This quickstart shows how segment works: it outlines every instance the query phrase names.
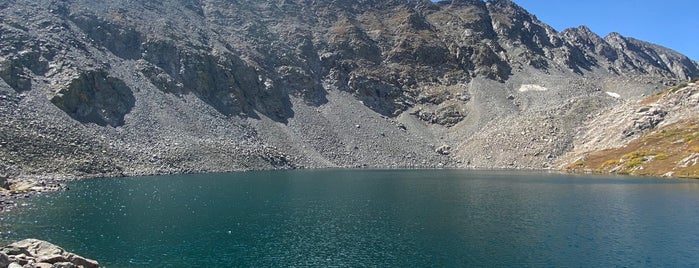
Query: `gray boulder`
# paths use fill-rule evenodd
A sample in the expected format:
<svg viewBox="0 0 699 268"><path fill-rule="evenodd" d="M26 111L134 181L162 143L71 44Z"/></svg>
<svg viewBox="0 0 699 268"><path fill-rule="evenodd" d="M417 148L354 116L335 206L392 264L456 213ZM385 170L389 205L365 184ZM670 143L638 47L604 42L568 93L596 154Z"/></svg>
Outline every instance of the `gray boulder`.
<svg viewBox="0 0 699 268"><path fill-rule="evenodd" d="M448 145L442 145L436 149L436 152L442 155L449 155L451 152L450 153L451 147Z"/></svg>
<svg viewBox="0 0 699 268"><path fill-rule="evenodd" d="M69 252L55 245L48 242L36 239L27 239L7 245L0 250L0 267L22 267L22 265L30 264L34 267L72 267L95 268L101 267L97 261L85 258Z"/></svg>
<svg viewBox="0 0 699 268"><path fill-rule="evenodd" d="M0 252L0 267L7 267L10 263L9 257L8 257L6 253Z"/></svg>

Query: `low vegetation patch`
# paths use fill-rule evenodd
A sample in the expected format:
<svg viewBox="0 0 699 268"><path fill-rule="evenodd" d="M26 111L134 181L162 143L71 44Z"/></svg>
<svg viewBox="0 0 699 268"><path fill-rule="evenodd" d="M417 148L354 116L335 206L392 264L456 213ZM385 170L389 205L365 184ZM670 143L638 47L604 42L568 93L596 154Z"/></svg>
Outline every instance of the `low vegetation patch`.
<svg viewBox="0 0 699 268"><path fill-rule="evenodd" d="M642 151L640 152L636 151L625 155L622 159L624 160L624 165L627 170L633 169L640 166L645 162L649 160L648 156L655 156L651 153Z"/></svg>
<svg viewBox="0 0 699 268"><path fill-rule="evenodd" d="M619 166L620 162L619 160L612 159L605 161L600 167L600 169L604 169L613 168Z"/></svg>
<svg viewBox="0 0 699 268"><path fill-rule="evenodd" d="M657 131L647 134L642 137L631 142L624 147L592 152L588 153L585 157L566 167L567 170L575 172L589 172L626 174L637 175L660 176L671 174L676 177L699 178L699 165L691 161L688 165L686 159L699 152L699 128L695 121L684 121L663 128Z"/></svg>
<svg viewBox="0 0 699 268"><path fill-rule="evenodd" d="M695 141L699 136L699 132L694 132L696 133L688 134L683 137L685 142L687 143L691 143Z"/></svg>

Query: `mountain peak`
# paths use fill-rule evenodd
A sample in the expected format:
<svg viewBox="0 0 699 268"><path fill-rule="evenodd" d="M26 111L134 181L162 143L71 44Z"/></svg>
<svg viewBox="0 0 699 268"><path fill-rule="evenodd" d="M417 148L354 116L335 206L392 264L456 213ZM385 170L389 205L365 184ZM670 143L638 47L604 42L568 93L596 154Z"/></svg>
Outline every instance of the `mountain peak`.
<svg viewBox="0 0 699 268"><path fill-rule="evenodd" d="M591 35L594 34L590 28L584 25L581 25L576 28L574 28L578 30L578 31L587 35Z"/></svg>
<svg viewBox="0 0 699 268"><path fill-rule="evenodd" d="M624 39L625 37L619 33L617 32L610 32L606 37L605 35L605 39L616 40Z"/></svg>

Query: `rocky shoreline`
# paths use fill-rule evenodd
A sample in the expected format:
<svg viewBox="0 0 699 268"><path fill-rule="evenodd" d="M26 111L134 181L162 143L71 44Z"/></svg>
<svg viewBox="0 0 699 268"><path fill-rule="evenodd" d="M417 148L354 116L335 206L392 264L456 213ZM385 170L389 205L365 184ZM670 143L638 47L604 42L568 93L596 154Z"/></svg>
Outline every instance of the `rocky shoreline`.
<svg viewBox="0 0 699 268"><path fill-rule="evenodd" d="M27 239L4 246L0 250L0 268L19 268L23 267L30 268L99 268L100 266L97 261L82 257L73 253L67 251L49 242L36 239Z"/></svg>
<svg viewBox="0 0 699 268"><path fill-rule="evenodd" d="M0 178L0 213L10 211L14 208L23 204L21 201L28 198L44 193L68 190L68 188L65 184L65 180L57 179L46 180L38 179L22 179Z"/></svg>

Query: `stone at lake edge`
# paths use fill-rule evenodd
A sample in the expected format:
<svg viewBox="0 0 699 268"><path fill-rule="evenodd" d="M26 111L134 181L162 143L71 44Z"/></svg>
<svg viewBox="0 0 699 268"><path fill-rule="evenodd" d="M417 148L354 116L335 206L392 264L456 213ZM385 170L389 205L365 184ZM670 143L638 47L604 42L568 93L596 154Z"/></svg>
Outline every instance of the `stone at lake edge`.
<svg viewBox="0 0 699 268"><path fill-rule="evenodd" d="M0 252L0 267L7 267L10 263L9 257L8 257L6 253Z"/></svg>
<svg viewBox="0 0 699 268"><path fill-rule="evenodd" d="M61 248L49 242L36 239L26 239L4 246L0 251L0 268L15 266L21 267L29 264L32 267L70 267L97 268L101 267L97 261L81 257L73 253L68 252Z"/></svg>

